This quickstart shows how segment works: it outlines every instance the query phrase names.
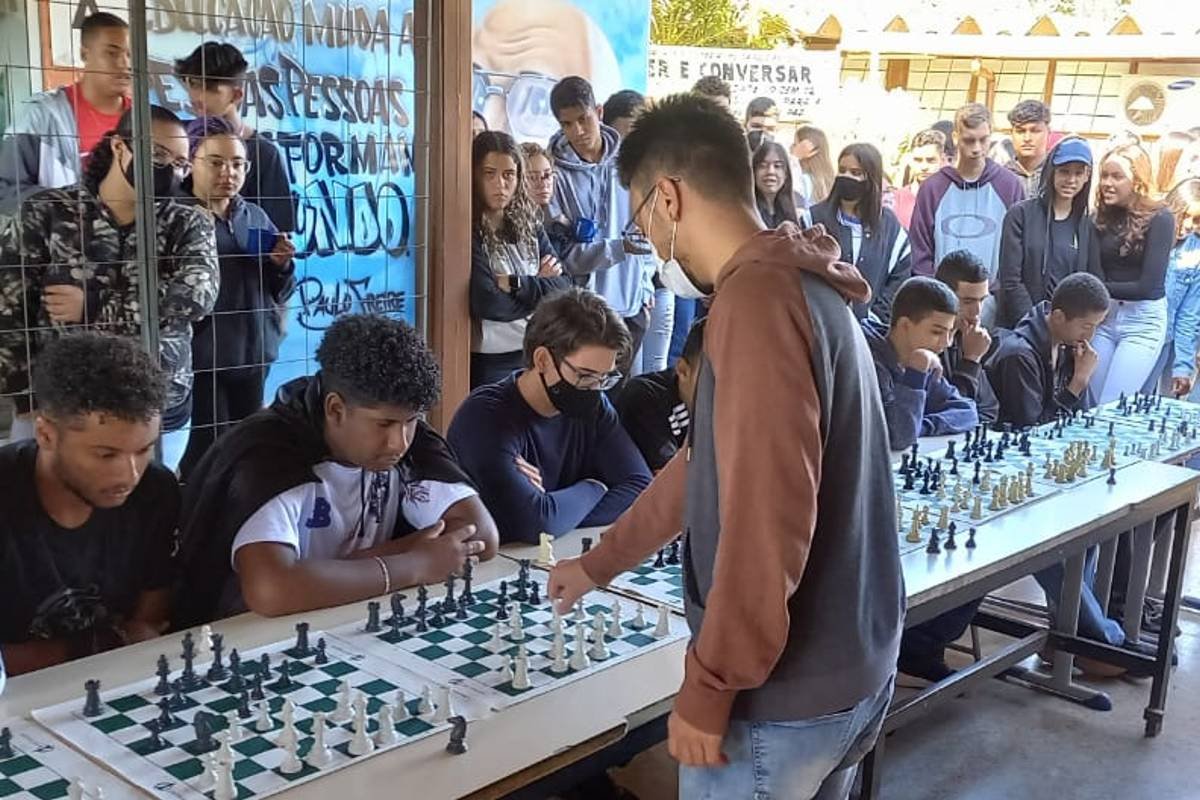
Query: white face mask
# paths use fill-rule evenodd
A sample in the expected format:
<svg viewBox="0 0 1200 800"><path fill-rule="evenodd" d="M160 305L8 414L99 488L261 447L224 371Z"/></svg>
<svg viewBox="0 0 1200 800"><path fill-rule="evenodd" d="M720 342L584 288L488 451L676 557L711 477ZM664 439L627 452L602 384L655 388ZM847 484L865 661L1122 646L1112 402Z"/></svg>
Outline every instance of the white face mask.
<svg viewBox="0 0 1200 800"><path fill-rule="evenodd" d="M698 287L687 274L675 256L675 245L678 221L673 223L670 241L670 251L660 270L659 277L665 288L680 298L688 300L699 300L710 295ZM656 195L651 203L649 228L653 223L653 214L657 201L657 188L655 188Z"/></svg>

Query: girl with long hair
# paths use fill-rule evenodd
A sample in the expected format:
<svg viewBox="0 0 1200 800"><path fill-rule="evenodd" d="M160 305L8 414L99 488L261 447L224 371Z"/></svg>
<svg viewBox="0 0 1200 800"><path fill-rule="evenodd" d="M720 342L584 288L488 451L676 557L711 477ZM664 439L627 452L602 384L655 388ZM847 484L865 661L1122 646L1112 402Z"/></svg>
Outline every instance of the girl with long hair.
<svg viewBox="0 0 1200 800"><path fill-rule="evenodd" d="M207 211L214 221L220 274L220 291L212 314L194 325L193 362L195 373L191 427L188 444L179 467L184 483L215 440L237 422L262 408L267 369L277 359L285 306L295 287L293 255L296 249L285 234L280 233L262 207L240 196L250 168L245 142L231 124L221 117L200 117L188 123L192 172L184 187L191 203Z"/></svg>
<svg viewBox="0 0 1200 800"><path fill-rule="evenodd" d="M795 132L792 154L797 160L799 169L796 178L797 187L806 208L828 197L835 177L835 171L831 158L827 136L822 130L813 126L805 125L797 128Z"/></svg>
<svg viewBox="0 0 1200 800"><path fill-rule="evenodd" d="M762 143L753 153L752 164L755 183L755 196L758 210L764 224L769 228L774 229L784 222L800 223L797 212L792 174L786 150L781 144L769 140Z"/></svg>
<svg viewBox="0 0 1200 800"><path fill-rule="evenodd" d="M564 275L556 253L544 231L538 210L527 192L525 159L512 137L504 132L484 131L473 140L472 269L469 294L472 323L471 387L502 381L522 366L523 338L528 319L544 295L572 286L571 277Z"/></svg>
<svg viewBox="0 0 1200 800"><path fill-rule="evenodd" d="M1175 219L1168 208L1153 199L1154 184L1150 157L1139 145L1123 145L1113 150L1101 160L1096 221L1099 237L1101 271L1112 300L1108 316L1098 329L1092 344L1098 356L1090 387L1100 404L1140 390L1153 370L1167 332L1167 302L1165 298L1165 278L1176 233Z"/></svg>
<svg viewBox="0 0 1200 800"><path fill-rule="evenodd" d="M872 287L871 304L855 304L854 312L861 320L869 315L884 323L889 322L892 298L899 287L911 274L910 252L907 234L894 213L882 205L884 175L881 155L877 148L868 143L855 143L843 148L838 159L838 172L828 198L812 208L813 223L820 224L841 243L843 259L854 264Z"/></svg>
<svg viewBox="0 0 1200 800"><path fill-rule="evenodd" d="M1176 242L1170 256L1165 287L1168 306L1168 319L1166 339L1158 364L1144 390L1150 392L1158 390L1180 398L1188 396L1194 390L1197 348L1200 343L1200 178L1189 178L1176 185L1166 197L1166 204L1176 223Z"/></svg>

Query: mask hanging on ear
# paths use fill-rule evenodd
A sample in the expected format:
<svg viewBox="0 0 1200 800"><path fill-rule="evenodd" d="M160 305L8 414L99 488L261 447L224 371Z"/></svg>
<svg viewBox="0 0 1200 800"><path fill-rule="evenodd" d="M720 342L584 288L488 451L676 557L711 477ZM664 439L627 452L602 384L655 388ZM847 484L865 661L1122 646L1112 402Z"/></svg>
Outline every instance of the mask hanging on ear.
<svg viewBox="0 0 1200 800"><path fill-rule="evenodd" d="M665 288L682 299L697 300L707 297L708 293L697 286L686 272L675 256L675 243L678 223L676 220L673 225L670 241L670 255L663 263L660 274L660 278Z"/></svg>

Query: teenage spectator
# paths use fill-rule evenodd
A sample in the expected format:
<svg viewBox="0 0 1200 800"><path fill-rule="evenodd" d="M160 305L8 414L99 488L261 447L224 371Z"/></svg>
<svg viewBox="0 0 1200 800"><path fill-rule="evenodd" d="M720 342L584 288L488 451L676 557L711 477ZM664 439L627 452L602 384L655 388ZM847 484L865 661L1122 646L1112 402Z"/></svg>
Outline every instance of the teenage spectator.
<svg viewBox="0 0 1200 800"><path fill-rule="evenodd" d="M653 278L658 265L643 237L626 231L630 213L628 194L616 178L616 158L620 142L619 133L601 123L591 84L576 75L559 82L550 93L551 110L562 129L551 138L549 149L555 160L555 185L550 217L563 220L570 235L560 256L566 272L578 279L586 279L588 287L599 293L624 321L633 342L620 369L628 376L650 323L654 293Z"/></svg>
<svg viewBox="0 0 1200 800"><path fill-rule="evenodd" d="M1164 136L1157 142L1156 191L1161 196L1166 196L1179 182L1188 177L1200 177L1200 173L1196 172L1197 160L1200 156L1200 137L1190 131L1173 131Z"/></svg>
<svg viewBox="0 0 1200 800"><path fill-rule="evenodd" d="M488 131L489 127L486 118L480 112L472 110L472 138L476 137L481 133Z"/></svg>
<svg viewBox="0 0 1200 800"><path fill-rule="evenodd" d="M1165 203L1176 219L1176 242L1170 256L1165 289L1168 302L1168 323L1166 341L1155 369L1143 390L1152 393L1160 390L1179 398L1187 397L1192 391L1195 379L1197 348L1200 341L1200 178L1191 178L1179 183L1167 196Z"/></svg>
<svg viewBox="0 0 1200 800"><path fill-rule="evenodd" d="M224 119L245 143L249 168L241 193L244 199L257 205L265 211L279 231L287 233L297 230L295 203L282 157L276 145L245 123L240 114L245 95L246 76L249 66L240 50L228 43L204 42L186 58L175 61L175 74L186 88L193 113L199 117L219 117Z"/></svg>
<svg viewBox="0 0 1200 800"><path fill-rule="evenodd" d="M441 394L438 362L417 333L404 322L379 315L350 314L340 317L326 330L316 353L319 373L285 383L270 406L244 420L212 446L185 488L174 616L175 628L188 627L246 610L273 617L359 601L411 585L437 583L461 569L468 557L489 558L496 553L495 525L442 438L421 419Z"/></svg>
<svg viewBox="0 0 1200 800"><path fill-rule="evenodd" d="M194 378L190 437L178 470L185 484L197 463L219 435L225 433L231 425L263 408L266 371L276 359L282 334L282 316L295 286L293 254L296 250L286 235L279 233L263 209L239 195L248 170L245 142L222 117L197 118L188 124L192 172L184 187L196 205L208 211L214 221L221 287L212 314L195 323L192 347Z"/></svg>
<svg viewBox="0 0 1200 800"><path fill-rule="evenodd" d="M169 593L180 497L174 476L152 460L165 396L166 377L134 339L85 333L56 340L45 348L35 382L39 400L35 438L0 447L0 481L5 486L0 507L0 651L12 674L20 674L163 634L169 618Z"/></svg>
<svg viewBox="0 0 1200 800"><path fill-rule="evenodd" d="M666 261L667 281L714 293L699 370L688 452L673 459L628 513L581 559L560 560L550 578L549 594L561 611L593 587L632 567L683 530L688 530L684 601L692 634L681 686L667 727L669 752L681 763L679 797L846 797L860 757L873 745L890 697L903 600L892 503L863 501L892 494L884 422L863 341L845 305L870 293L855 271L836 265L837 244L818 230L800 232L792 225L766 232L753 209L752 178L742 134L735 122L710 102L694 96L675 96L646 111L621 151L621 174L641 211L635 216L661 256L686 252L684 262Z"/></svg>
<svg viewBox="0 0 1200 800"><path fill-rule="evenodd" d="M1110 297L1102 282L1091 273L1074 273L1061 280L1050 300L1036 305L1000 343L987 365L987 373L999 401L1000 421L1019 428L1053 421L1060 414L1089 409L1095 404L1088 386L1097 365L1097 354L1091 342L1109 310Z"/></svg>
<svg viewBox="0 0 1200 800"><path fill-rule="evenodd" d="M128 23L108 12L97 12L86 17L81 26L79 55L84 67L76 84L33 95L10 126L0 149L0 212L11 213L17 210L21 202L39 188L56 188L77 184L90 153L105 135L116 127L121 117L130 107L129 95L132 87L131 54Z"/></svg>
<svg viewBox="0 0 1200 800"><path fill-rule="evenodd" d="M1045 177L1039 181L1039 195L1018 203L1009 209L1004 220L998 267L998 322L1002 327L1013 328L1033 307L1050 298L1058 283L1069 274L1082 271L1100 275L1100 250L1089 206L1092 182L1092 157L1090 147L1081 139L1069 136L1058 143L1044 162Z"/></svg>
<svg viewBox="0 0 1200 800"><path fill-rule="evenodd" d="M693 87L692 92L708 98L726 111L730 111L731 107L732 89L728 83L715 75L708 75L699 79Z"/></svg>
<svg viewBox="0 0 1200 800"><path fill-rule="evenodd" d="M633 90L622 90L610 96L603 106L603 123L612 128L623 138L628 134L638 114L642 111L646 104L646 98L641 94Z"/></svg>
<svg viewBox="0 0 1200 800"><path fill-rule="evenodd" d="M890 318L892 298L899 287L911 274L910 254L907 234L892 211L882 206L883 174L882 156L872 144L856 143L845 147L838 157L838 173L827 199L812 207L812 221L824 225L826 231L840 242L843 260L854 264L872 288L872 301L853 305L855 315L861 319L869 315L886 324Z"/></svg>
<svg viewBox="0 0 1200 800"><path fill-rule="evenodd" d="M916 197L921 184L939 170L946 163L943 152L945 141L945 134L931 128L917 134L912 141L907 155L902 186L893 192L893 210L903 227L908 231L916 201Z"/></svg>
<svg viewBox="0 0 1200 800"><path fill-rule="evenodd" d="M525 161L525 184L527 195L538 211L540 220L544 225L548 219L547 215L553 197L554 185L554 172L552 158L545 148L536 143L528 142L520 144L520 149Z"/></svg>
<svg viewBox="0 0 1200 800"><path fill-rule="evenodd" d="M653 473L659 473L685 443L689 425L692 401L694 396L706 319L702 318L694 323L688 333L681 356L673 368L639 376L629 381L616 399L615 405L620 421Z"/></svg>
<svg viewBox="0 0 1200 800"><path fill-rule="evenodd" d="M1170 209L1153 199L1153 175L1149 155L1139 146L1123 146L1112 151L1100 162L1099 193L1095 224L1099 232L1100 266L1112 305L1093 342L1100 361L1092 378L1092 389L1101 405L1141 389L1153 370L1167 334L1167 302L1165 298L1165 276L1176 236L1176 223Z"/></svg>
<svg viewBox="0 0 1200 800"><path fill-rule="evenodd" d="M957 165L945 166L921 185L909 232L911 239L913 271L915 275L933 275L936 266L948 253L958 250L970 250L987 268L994 288L998 266L1002 225L1007 209L1024 199L1024 188L1019 177L987 158L991 129L991 113L985 106L972 102L956 112L954 136L957 150ZM994 298L990 298L983 310L984 326L990 328L994 325L996 312Z"/></svg>
<svg viewBox="0 0 1200 800"><path fill-rule="evenodd" d="M944 376L939 356L950 344L957 324L958 304L956 296L948 287L935 279L918 277L906 280L894 297L890 326L866 319L862 324L875 364L892 451L901 451L911 446L919 437L958 433L973 429L979 422L975 404L961 395Z"/></svg>
<svg viewBox="0 0 1200 800"><path fill-rule="evenodd" d="M623 428L605 394L621 378L616 368L620 355L630 347L630 337L623 323L597 294L576 288L546 298L535 310L524 335L524 371L474 391L457 410L449 429L449 441L464 467L479 486L485 504L495 516L502 541L536 543L542 531L557 537L576 528L611 524L651 482L649 469Z"/></svg>
<svg viewBox="0 0 1200 800"><path fill-rule="evenodd" d="M142 320L139 305L139 270L145 269L137 249L132 112L125 113L114 131L93 149L79 185L39 191L22 202L21 211L0 226L0 394L22 393L16 400L19 413L27 415L37 400L28 396L31 371L36 373L38 353L47 340L82 325L121 335L139 336ZM173 112L151 105L152 173L156 225L160 359L171 379L161 427L167 432L182 428L191 414L193 324L211 313L218 294L219 278L212 219L204 212L172 199L190 168L185 128ZM15 424L13 438L32 435L29 416Z"/></svg>
<svg viewBox="0 0 1200 800"><path fill-rule="evenodd" d="M931 125L929 129L939 131L944 136L943 153L943 164L951 164L956 162L957 158L957 149L954 138L955 124L953 120L938 120Z"/></svg>
<svg viewBox="0 0 1200 800"><path fill-rule="evenodd" d="M782 144L766 140L753 152L752 161L757 211L767 228L773 229L786 222L799 225L793 179L787 151Z"/></svg>
<svg viewBox="0 0 1200 800"><path fill-rule="evenodd" d="M1041 197L1040 187L1043 177L1043 168L1049 148L1051 109L1040 100L1028 99L1018 102L1009 112L1007 117L1012 129L1011 135L1015 156L1006 166L1024 181L1025 199Z"/></svg>
<svg viewBox="0 0 1200 800"><path fill-rule="evenodd" d="M836 173L832 162L827 137L821 129L812 126L804 125L796 129L791 154L796 159L797 169L797 188L805 207L809 208L829 196Z"/></svg>
<svg viewBox="0 0 1200 800"><path fill-rule="evenodd" d="M747 134L760 131L766 139L773 139L778 126L778 120L779 112L777 104L771 98L763 97L755 97L747 106L744 125Z"/></svg>
<svg viewBox="0 0 1200 800"><path fill-rule="evenodd" d="M470 285L470 308L472 320L471 387L499 382L521 367L524 336L528 318L545 295L571 287L570 276L564 276L555 251L538 218L538 212L526 189L526 163L511 136L505 133L487 131L474 138L472 171L473 201L472 271Z"/></svg>
<svg viewBox="0 0 1200 800"><path fill-rule="evenodd" d="M964 397L975 402L980 423L993 424L998 419L998 402L983 367L993 349L993 339L981 323L982 306L989 293L987 270L974 255L966 251L956 251L947 255L938 266L936 277L956 294L959 309L954 334L950 344L940 355L942 373Z"/></svg>

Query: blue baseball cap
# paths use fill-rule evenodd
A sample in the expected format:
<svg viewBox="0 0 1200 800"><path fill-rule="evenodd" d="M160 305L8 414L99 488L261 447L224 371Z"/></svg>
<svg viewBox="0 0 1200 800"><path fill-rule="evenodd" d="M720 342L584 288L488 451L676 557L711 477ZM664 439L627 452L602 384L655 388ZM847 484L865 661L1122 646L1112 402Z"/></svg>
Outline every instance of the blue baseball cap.
<svg viewBox="0 0 1200 800"><path fill-rule="evenodd" d="M1076 138L1064 139L1053 151L1052 160L1052 166L1059 166L1069 163L1082 163L1092 166L1093 159L1090 147L1084 140Z"/></svg>

